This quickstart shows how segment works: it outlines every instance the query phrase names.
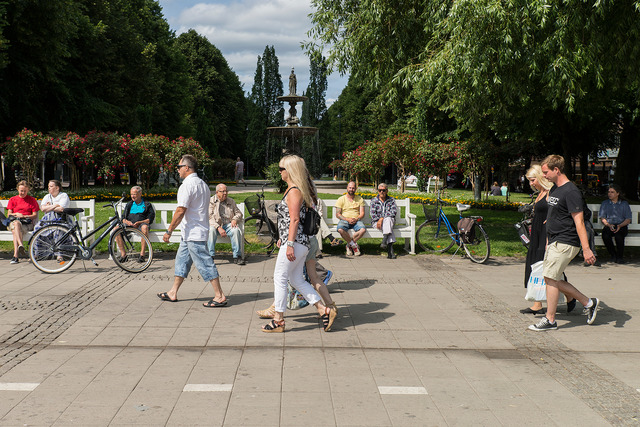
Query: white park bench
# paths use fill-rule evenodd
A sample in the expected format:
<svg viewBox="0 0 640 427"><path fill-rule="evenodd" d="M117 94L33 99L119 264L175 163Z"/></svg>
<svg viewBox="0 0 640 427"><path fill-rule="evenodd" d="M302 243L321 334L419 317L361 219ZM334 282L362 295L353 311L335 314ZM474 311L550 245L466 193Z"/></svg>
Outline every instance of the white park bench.
<svg viewBox="0 0 640 427"><path fill-rule="evenodd" d="M396 199L397 211L394 232L396 238L405 238L405 249L411 254L415 254L415 244L416 216L410 212L410 199ZM337 225L339 221L336 216L336 211L335 207L336 199L323 199L323 218L327 224L331 232L338 237L337 230ZM371 223L370 210L371 200L365 199L365 215L362 221L366 227L366 234L362 237L371 238L383 238L382 231L378 229ZM322 239L318 239L320 244L320 249L322 249Z"/></svg>

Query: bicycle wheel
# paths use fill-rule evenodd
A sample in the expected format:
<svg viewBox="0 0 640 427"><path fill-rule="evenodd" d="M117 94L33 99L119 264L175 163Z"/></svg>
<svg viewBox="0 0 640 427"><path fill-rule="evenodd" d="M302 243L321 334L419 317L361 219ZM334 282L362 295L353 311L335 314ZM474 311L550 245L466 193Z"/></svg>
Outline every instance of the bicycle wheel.
<svg viewBox="0 0 640 427"><path fill-rule="evenodd" d="M479 263L483 263L487 261L490 255L490 242L487 234L480 224L476 225L475 236L471 243L463 243L463 246L469 258L474 262Z"/></svg>
<svg viewBox="0 0 640 427"><path fill-rule="evenodd" d="M244 239L247 244L257 244L264 248L271 246L277 239L272 235L266 222L261 218L251 217L244 222Z"/></svg>
<svg viewBox="0 0 640 427"><path fill-rule="evenodd" d="M29 256L34 266L42 272L51 274L63 272L69 268L75 261L78 255L76 250L72 250L72 247L78 247L79 245L76 235L72 234L62 240L63 235L71 229L66 226L58 224L51 224L36 231L31 238L29 248ZM65 245L61 249L60 245Z"/></svg>
<svg viewBox="0 0 640 427"><path fill-rule="evenodd" d="M454 241L450 235L445 223L440 219L425 222L419 226L416 232L416 239L419 246L425 251L430 252L441 253L445 252L453 246Z"/></svg>
<svg viewBox="0 0 640 427"><path fill-rule="evenodd" d="M151 264L153 260L153 249L149 240L146 235L136 228L130 227L116 230L111 237L109 243L109 253L116 264L123 270L133 273L139 273L147 269ZM142 258L141 253L144 248L144 255Z"/></svg>

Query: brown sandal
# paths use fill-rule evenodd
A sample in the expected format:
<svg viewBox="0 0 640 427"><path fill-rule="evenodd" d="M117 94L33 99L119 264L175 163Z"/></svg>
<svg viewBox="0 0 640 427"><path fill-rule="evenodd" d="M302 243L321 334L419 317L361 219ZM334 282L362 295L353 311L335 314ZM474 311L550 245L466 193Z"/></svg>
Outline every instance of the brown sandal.
<svg viewBox="0 0 640 427"><path fill-rule="evenodd" d="M331 327L335 320L337 316L337 311L329 307L325 307L325 313L321 318L323 323L324 331L328 333L331 329Z"/></svg>
<svg viewBox="0 0 640 427"><path fill-rule="evenodd" d="M270 307L264 310L260 310L256 312L260 318L269 319L273 319L275 315L275 306L272 304Z"/></svg>
<svg viewBox="0 0 640 427"><path fill-rule="evenodd" d="M269 333L284 333L285 329L285 321L283 320L278 322L274 320L273 320L266 325L262 327L262 332Z"/></svg>

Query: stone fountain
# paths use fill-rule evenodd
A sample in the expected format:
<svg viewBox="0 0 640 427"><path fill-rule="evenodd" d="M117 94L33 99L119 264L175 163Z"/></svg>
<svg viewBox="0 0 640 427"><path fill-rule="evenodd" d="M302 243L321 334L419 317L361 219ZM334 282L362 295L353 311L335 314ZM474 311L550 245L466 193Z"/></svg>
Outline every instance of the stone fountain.
<svg viewBox="0 0 640 427"><path fill-rule="evenodd" d="M301 149L300 138L307 136L315 136L319 130L316 127L300 126L300 120L297 116L296 106L298 102L302 102L307 101L308 97L296 94L297 88L297 80L293 67L289 79L289 94L285 96L281 96L276 99L280 100L289 104L289 115L286 119L286 126L274 127L268 127L267 130L270 137L280 138L284 143L286 152L301 154Z"/></svg>

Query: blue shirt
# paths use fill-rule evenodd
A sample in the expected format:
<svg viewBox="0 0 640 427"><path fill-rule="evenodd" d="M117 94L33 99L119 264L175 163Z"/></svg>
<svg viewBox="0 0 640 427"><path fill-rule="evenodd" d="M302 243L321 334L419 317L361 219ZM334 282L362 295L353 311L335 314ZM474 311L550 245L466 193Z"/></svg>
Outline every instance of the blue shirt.
<svg viewBox="0 0 640 427"><path fill-rule="evenodd" d="M627 201L620 200L615 204L610 200L608 199L602 202L599 212L599 219L606 219L609 223L613 225L617 225L621 223L626 219L632 220L632 215L630 207Z"/></svg>

